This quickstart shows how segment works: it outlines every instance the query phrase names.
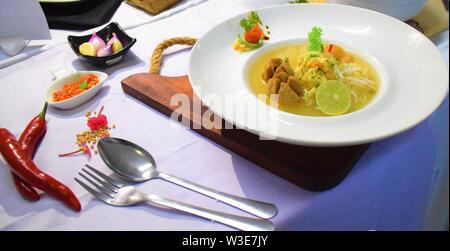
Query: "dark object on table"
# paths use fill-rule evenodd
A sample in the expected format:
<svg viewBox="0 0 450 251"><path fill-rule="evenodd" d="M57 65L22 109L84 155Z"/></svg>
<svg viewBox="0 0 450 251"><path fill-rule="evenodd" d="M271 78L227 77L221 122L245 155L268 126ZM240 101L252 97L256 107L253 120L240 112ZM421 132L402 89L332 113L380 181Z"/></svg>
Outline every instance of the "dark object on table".
<svg viewBox="0 0 450 251"><path fill-rule="evenodd" d="M442 0L443 3L445 8L446 8L447 11L449 11L449 0Z"/></svg>
<svg viewBox="0 0 450 251"><path fill-rule="evenodd" d="M424 30L417 21L413 20L408 20L404 23L406 23L417 30L422 33L424 33Z"/></svg>
<svg viewBox="0 0 450 251"><path fill-rule="evenodd" d="M91 34L83 36L68 36L68 40L69 44L74 52L79 56L80 60L82 60L98 66L109 66L114 64L120 62L129 50L134 44L138 40L127 35L117 23L113 22L101 29L102 30L97 31L97 35L105 41L107 41L112 37L112 33L116 33L123 45L123 49L118 52L111 55L102 57L90 56L81 55L79 50L79 46L84 43L89 41Z"/></svg>
<svg viewBox="0 0 450 251"><path fill-rule="evenodd" d="M307 190L320 191L331 189L342 181L351 170L368 148L370 144L334 148L298 146L271 140L260 140L258 136L241 129L206 129L202 125L201 129L192 129L196 132L243 157L259 165L263 168ZM190 104L193 104L193 92L187 76L173 77L168 77L150 73L142 73L129 76L121 82L124 92L166 115L171 116L174 110L178 108L170 105L171 98L176 94L186 94L190 99ZM192 114L187 119L190 123L191 128L199 128L192 125L202 119L203 113L209 109L203 105L199 115L191 106L189 113L183 111L183 114ZM222 120L222 128L228 128L223 125L226 121Z"/></svg>
<svg viewBox="0 0 450 251"><path fill-rule="evenodd" d="M152 14L152 15L156 15L169 8L180 1L181 0L127 0L127 4L128 3L144 10Z"/></svg>
<svg viewBox="0 0 450 251"><path fill-rule="evenodd" d="M53 29L80 30L84 30L100 26L108 22L114 14L117 9L123 0L83 0L71 2L47 2L43 0L40 3L48 22L50 28Z"/></svg>

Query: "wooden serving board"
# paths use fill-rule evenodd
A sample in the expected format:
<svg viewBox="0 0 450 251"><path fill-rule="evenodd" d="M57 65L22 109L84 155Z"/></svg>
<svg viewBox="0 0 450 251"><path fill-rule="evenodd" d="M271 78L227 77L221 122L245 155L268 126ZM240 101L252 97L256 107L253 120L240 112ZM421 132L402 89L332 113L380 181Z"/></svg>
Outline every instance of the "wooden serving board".
<svg viewBox="0 0 450 251"><path fill-rule="evenodd" d="M259 165L263 168L305 189L315 191L322 191L332 188L342 181L368 148L369 144L355 146L331 148L297 146L276 141L260 140L258 136L241 129L206 129L197 123L208 108L202 105L201 114L194 113L191 105L189 114L188 120L192 128L196 125L198 129L193 129L196 132L243 157ZM170 106L170 100L174 94L186 94L193 105L193 92L187 76L173 77L162 76L150 73L140 73L128 77L121 82L124 92L166 115L170 116L179 106ZM221 120L224 126L225 121Z"/></svg>

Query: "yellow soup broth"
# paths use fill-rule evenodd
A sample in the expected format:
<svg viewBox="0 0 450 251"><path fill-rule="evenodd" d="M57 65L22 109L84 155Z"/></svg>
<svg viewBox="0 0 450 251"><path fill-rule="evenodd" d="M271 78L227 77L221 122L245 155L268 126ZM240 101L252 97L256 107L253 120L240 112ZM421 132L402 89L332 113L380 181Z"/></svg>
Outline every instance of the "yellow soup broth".
<svg viewBox="0 0 450 251"><path fill-rule="evenodd" d="M278 47L265 53L254 60L249 67L248 74L249 87L255 95L259 95L263 94L266 95L266 102L269 106L270 102L268 86L261 77L265 67L272 58L280 58L282 59L289 58L289 62L293 69L295 69L298 63L301 52L306 50L306 44L290 44L284 46ZM364 107L371 102L376 94L379 87L379 78L375 70L368 62L353 53L348 52L346 53L352 56L355 63L367 69L368 73L369 79L375 82L376 90L369 91L364 102L352 102L350 109L345 113L350 113L358 110ZM278 109L290 113L308 116L328 116L316 108L315 104L308 106L303 100L299 104L293 105L288 105L278 104Z"/></svg>

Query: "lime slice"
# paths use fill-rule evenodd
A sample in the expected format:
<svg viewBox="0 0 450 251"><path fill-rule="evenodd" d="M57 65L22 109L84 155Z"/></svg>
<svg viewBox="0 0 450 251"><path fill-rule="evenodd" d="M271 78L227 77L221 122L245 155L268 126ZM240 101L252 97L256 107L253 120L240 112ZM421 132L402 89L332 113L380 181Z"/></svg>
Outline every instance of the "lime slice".
<svg viewBox="0 0 450 251"><path fill-rule="evenodd" d="M92 56L96 56L96 50L93 44L88 42L85 42L79 46L79 52L83 55Z"/></svg>
<svg viewBox="0 0 450 251"><path fill-rule="evenodd" d="M334 80L330 80L323 83L319 86L316 92L316 103L319 109L324 113L328 115L338 115L343 114L348 111L351 105L351 95L349 87L342 82Z"/></svg>

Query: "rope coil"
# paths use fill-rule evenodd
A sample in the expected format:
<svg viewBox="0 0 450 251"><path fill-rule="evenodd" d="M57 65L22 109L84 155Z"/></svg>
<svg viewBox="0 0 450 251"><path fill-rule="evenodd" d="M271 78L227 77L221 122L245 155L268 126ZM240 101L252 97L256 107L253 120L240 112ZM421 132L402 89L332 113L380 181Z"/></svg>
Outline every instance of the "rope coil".
<svg viewBox="0 0 450 251"><path fill-rule="evenodd" d="M163 54L164 50L174 45L185 45L192 46L196 43L198 39L190 37L177 37L165 40L159 44L158 45L153 52L152 57L151 55L150 69L150 73L157 74L159 74L163 58Z"/></svg>

